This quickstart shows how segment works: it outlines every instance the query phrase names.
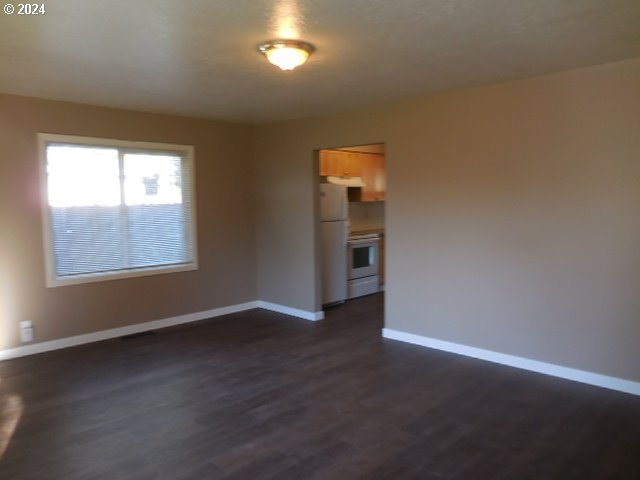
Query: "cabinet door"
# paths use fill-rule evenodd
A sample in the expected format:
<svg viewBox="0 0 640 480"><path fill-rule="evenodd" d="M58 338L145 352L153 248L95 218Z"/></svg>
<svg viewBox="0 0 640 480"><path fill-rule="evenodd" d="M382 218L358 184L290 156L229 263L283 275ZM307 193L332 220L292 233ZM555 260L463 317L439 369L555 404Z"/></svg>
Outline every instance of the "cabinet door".
<svg viewBox="0 0 640 480"><path fill-rule="evenodd" d="M362 154L352 152L333 150L320 150L320 176L362 176L362 162L361 158Z"/></svg>
<svg viewBox="0 0 640 480"><path fill-rule="evenodd" d="M344 152L329 150L322 150L320 153L320 176L346 176L347 167L346 165L347 161Z"/></svg>
<svg viewBox="0 0 640 480"><path fill-rule="evenodd" d="M344 153L344 166L345 176L362 176L363 168L362 160L363 154L358 153L354 152L341 152Z"/></svg>
<svg viewBox="0 0 640 480"><path fill-rule="evenodd" d="M336 156L331 155L332 152L327 150L320 150L320 176L335 176L339 175L340 168L338 164L338 160Z"/></svg>
<svg viewBox="0 0 640 480"><path fill-rule="evenodd" d="M362 190L362 201L380 201L385 200L386 183L385 160L383 155L373 154L363 154L362 165L362 175L365 186Z"/></svg>

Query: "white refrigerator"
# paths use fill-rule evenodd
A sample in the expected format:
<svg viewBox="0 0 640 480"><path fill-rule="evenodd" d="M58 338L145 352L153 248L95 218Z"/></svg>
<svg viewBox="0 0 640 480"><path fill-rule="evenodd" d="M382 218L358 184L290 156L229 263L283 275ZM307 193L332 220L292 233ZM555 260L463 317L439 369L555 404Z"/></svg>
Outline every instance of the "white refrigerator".
<svg viewBox="0 0 640 480"><path fill-rule="evenodd" d="M322 257L322 304L327 305L342 302L347 299L347 243L349 231L348 220L348 207L346 187L332 184L322 183L320 187L320 210Z"/></svg>

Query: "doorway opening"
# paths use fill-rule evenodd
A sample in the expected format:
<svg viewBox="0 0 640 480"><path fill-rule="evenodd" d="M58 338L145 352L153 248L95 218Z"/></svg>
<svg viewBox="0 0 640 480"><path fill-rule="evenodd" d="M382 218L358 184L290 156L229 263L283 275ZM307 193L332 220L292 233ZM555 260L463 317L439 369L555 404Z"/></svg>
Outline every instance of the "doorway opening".
<svg viewBox="0 0 640 480"><path fill-rule="evenodd" d="M385 143L371 144L322 149L318 151L318 170L319 252L321 303L323 309L341 304L352 299L385 291L385 217L386 183Z"/></svg>

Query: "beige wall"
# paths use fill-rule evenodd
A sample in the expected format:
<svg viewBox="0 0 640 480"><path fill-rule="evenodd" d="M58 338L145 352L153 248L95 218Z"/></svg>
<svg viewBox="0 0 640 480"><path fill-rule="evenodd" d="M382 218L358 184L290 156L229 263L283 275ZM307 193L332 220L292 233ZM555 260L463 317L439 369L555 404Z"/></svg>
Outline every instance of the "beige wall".
<svg viewBox="0 0 640 480"><path fill-rule="evenodd" d="M319 309L314 192L313 149L386 141L387 191L386 217L387 241L386 327L393 329L637 381L640 381L640 58L628 61L543 77L426 97L343 115L274 124L255 129L257 193L258 296L262 299L310 311Z"/></svg>
<svg viewBox="0 0 640 480"><path fill-rule="evenodd" d="M256 300L255 270L254 197L252 184L250 127L218 122L149 114L0 95L0 291L0 349L19 346L18 321L33 320L38 342ZM46 289L45 285L36 132L40 132L195 145L199 268L195 271Z"/></svg>
<svg viewBox="0 0 640 480"><path fill-rule="evenodd" d="M386 142L388 187L386 209L387 247L386 324L389 328L638 381L640 377L640 133L640 58L590 69L420 98L342 115L253 127L0 95L0 349L18 346L18 321L33 320L38 342L259 299L309 311L319 310L315 149ZM44 132L195 145L196 154L199 262L198 271L47 289L44 284L36 132Z"/></svg>

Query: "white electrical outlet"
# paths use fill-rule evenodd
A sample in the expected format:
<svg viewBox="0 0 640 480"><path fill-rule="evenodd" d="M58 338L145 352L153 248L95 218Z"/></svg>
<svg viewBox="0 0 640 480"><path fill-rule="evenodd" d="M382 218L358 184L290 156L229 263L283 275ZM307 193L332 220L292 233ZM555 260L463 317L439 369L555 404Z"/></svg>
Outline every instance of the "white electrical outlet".
<svg viewBox="0 0 640 480"><path fill-rule="evenodd" d="M22 343L31 342L34 340L34 331L33 326L31 321L20 321L20 334Z"/></svg>

